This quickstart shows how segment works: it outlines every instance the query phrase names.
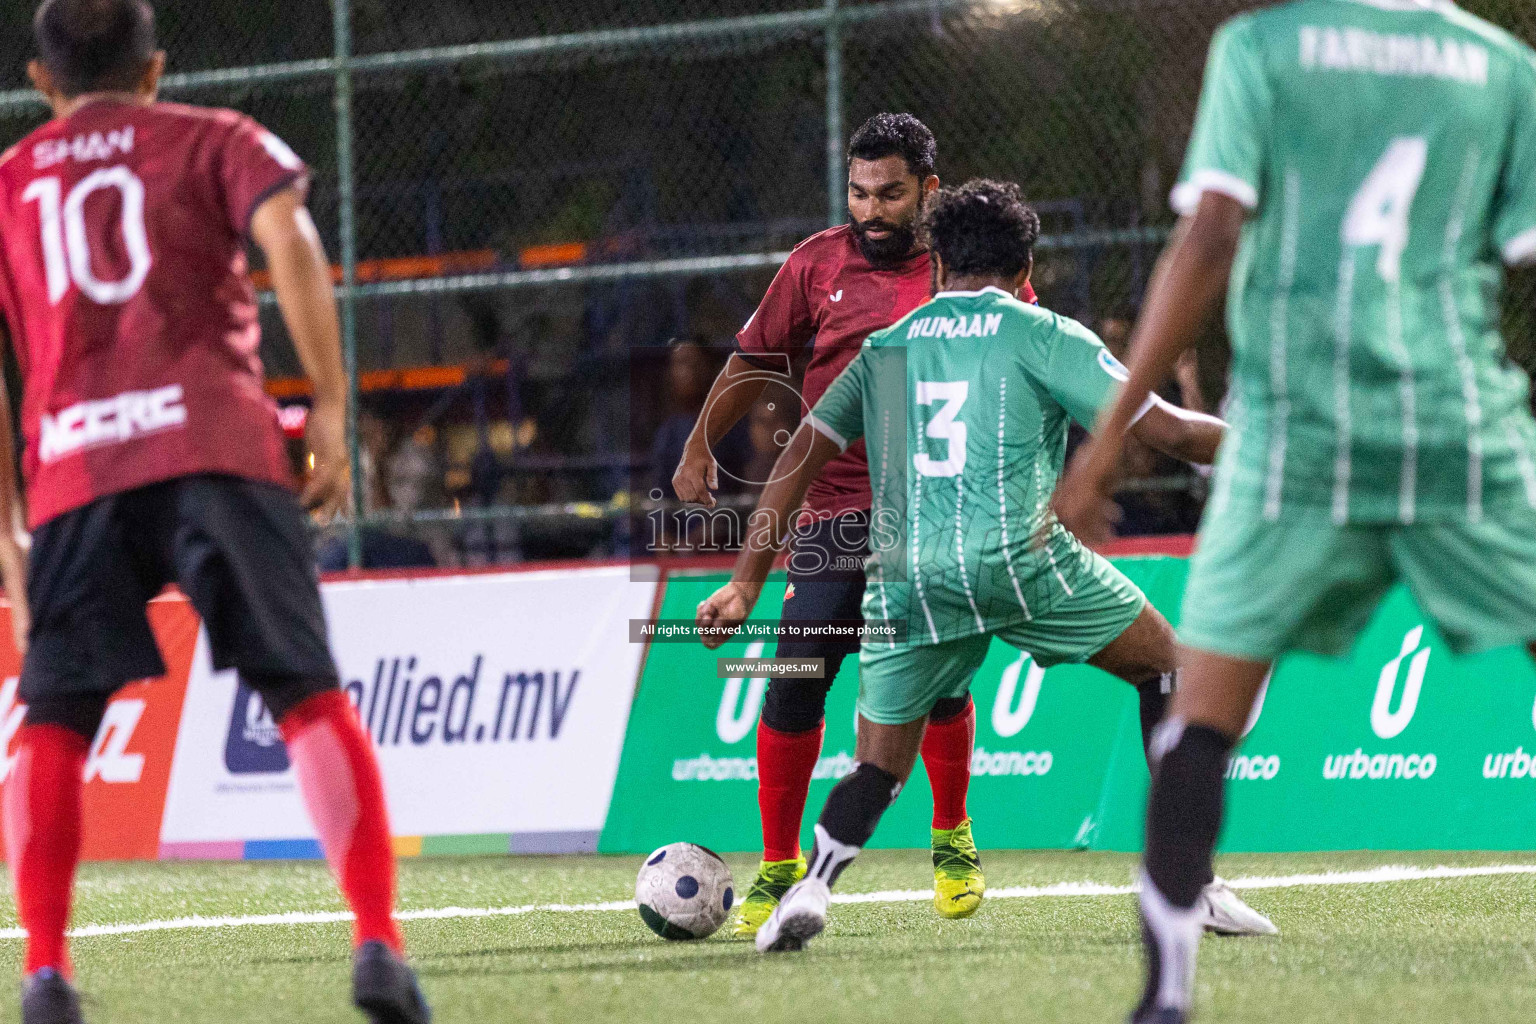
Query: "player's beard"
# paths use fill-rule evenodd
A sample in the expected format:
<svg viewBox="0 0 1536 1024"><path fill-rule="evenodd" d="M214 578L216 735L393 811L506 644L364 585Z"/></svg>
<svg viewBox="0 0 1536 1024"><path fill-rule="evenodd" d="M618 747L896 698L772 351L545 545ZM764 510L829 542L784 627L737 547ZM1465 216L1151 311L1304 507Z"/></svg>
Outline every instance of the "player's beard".
<svg viewBox="0 0 1536 1024"><path fill-rule="evenodd" d="M916 223L921 211L921 202L911 221L900 225L878 219L861 222L856 220L850 221L860 252L872 266L890 266L902 262L912 251L916 242ZM884 238L870 238L867 232L882 229L890 232Z"/></svg>

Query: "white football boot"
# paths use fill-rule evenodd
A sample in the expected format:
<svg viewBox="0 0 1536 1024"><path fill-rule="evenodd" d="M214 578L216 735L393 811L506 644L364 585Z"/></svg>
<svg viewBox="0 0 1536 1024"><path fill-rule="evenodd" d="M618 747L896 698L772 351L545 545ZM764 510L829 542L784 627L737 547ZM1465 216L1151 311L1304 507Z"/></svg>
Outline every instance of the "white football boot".
<svg viewBox="0 0 1536 1024"><path fill-rule="evenodd" d="M801 950L809 940L820 934L826 926L831 896L829 887L818 879L808 876L792 886L756 933L756 948L760 953Z"/></svg>
<svg viewBox="0 0 1536 1024"><path fill-rule="evenodd" d="M1202 924L1206 931L1228 936L1253 936L1278 934L1279 930L1272 920L1248 906L1222 879L1217 878L1203 889L1198 905L1202 912Z"/></svg>

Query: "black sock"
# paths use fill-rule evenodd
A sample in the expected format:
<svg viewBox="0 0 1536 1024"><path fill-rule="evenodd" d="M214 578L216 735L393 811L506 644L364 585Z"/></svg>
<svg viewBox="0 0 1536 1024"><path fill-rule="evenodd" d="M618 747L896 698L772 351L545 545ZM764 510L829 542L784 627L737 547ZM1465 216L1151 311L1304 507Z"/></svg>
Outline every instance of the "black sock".
<svg viewBox="0 0 1536 1024"><path fill-rule="evenodd" d="M1146 827L1145 862L1146 873L1172 907L1183 909L1193 907L1203 887L1211 881L1214 847L1221 827L1225 770L1235 742L1217 730L1201 725L1191 725L1172 717L1158 729L1152 745L1155 761Z"/></svg>
<svg viewBox="0 0 1536 1024"><path fill-rule="evenodd" d="M1161 675L1136 684L1139 700L1140 724L1145 756L1150 770L1153 761L1151 753L1153 733L1164 717L1175 687L1176 673Z"/></svg>
<svg viewBox="0 0 1536 1024"><path fill-rule="evenodd" d="M858 762L854 771L839 782L830 793L815 827L815 843L811 854L807 876L819 878L829 886L833 885L844 868L856 857L875 829L882 815L900 793L901 783L894 775L873 765Z"/></svg>

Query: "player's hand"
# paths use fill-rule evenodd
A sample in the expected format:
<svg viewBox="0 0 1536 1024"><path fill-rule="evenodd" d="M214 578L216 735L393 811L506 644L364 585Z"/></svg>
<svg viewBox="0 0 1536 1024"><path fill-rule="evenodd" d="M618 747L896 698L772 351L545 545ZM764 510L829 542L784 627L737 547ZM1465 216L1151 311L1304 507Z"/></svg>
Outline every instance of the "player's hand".
<svg viewBox="0 0 1536 1024"><path fill-rule="evenodd" d="M19 653L24 656L28 646L31 621L30 608L27 593L27 553L19 537L6 532L0 539L0 580L3 584L9 604L14 643Z"/></svg>
<svg viewBox="0 0 1536 1024"><path fill-rule="evenodd" d="M1114 481L1113 473L1104 471L1102 454L1095 449L1102 441L1092 436L1077 452L1059 482L1051 501L1054 519L1088 545L1101 544L1114 538L1114 527L1121 519L1121 510L1113 500ZM1046 538L1038 533L1033 540L1036 546L1043 546Z"/></svg>
<svg viewBox="0 0 1536 1024"><path fill-rule="evenodd" d="M331 520L346 507L350 492L350 463L345 441L345 402L317 401L307 418L306 443L310 458L309 476L301 497L302 505L323 523Z"/></svg>
<svg viewBox="0 0 1536 1024"><path fill-rule="evenodd" d="M716 501L712 492L718 489L718 465L706 444L695 444L691 441L686 447L672 479L674 492L680 501L702 504L710 508L715 507Z"/></svg>
<svg viewBox="0 0 1536 1024"><path fill-rule="evenodd" d="M719 648L737 631L753 609L759 592L745 584L733 581L723 586L697 606L696 623L700 631L701 642L710 650Z"/></svg>

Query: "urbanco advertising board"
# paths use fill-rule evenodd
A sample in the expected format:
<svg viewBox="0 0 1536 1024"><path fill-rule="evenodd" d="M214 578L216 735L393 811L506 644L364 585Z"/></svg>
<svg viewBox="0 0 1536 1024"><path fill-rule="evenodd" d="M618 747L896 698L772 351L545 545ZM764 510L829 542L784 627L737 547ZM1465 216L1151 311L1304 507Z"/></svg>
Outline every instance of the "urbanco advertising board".
<svg viewBox="0 0 1536 1024"><path fill-rule="evenodd" d="M1370 849L1534 849L1536 841L1536 673L1518 648L1456 659L1404 589L1398 587L1382 604L1351 654L1339 660L1293 655L1277 667L1228 771L1228 808L1222 848L1234 851ZM1043 671L1026 655L996 641L973 683L978 725L969 806L982 847L1140 849L1147 778L1132 688L1090 668L1070 665ZM636 853L684 838L727 851L760 849L756 796L755 724L767 686L763 679L716 679L716 658L773 655L771 640L707 651L695 643L655 643L647 657L601 851ZM826 737L805 815L803 843L828 791L853 765L856 667L848 658L828 699ZM870 843L881 848L927 845L931 795L921 764ZM1185 559L1155 555L1114 560L1175 623L1189 567ZM721 578L674 576L667 583L659 616L685 619ZM779 576L765 591L755 618L776 618L785 588Z"/></svg>

